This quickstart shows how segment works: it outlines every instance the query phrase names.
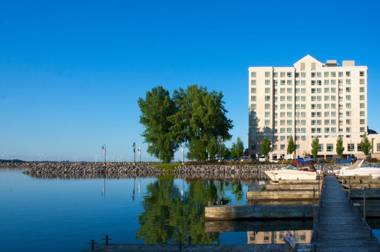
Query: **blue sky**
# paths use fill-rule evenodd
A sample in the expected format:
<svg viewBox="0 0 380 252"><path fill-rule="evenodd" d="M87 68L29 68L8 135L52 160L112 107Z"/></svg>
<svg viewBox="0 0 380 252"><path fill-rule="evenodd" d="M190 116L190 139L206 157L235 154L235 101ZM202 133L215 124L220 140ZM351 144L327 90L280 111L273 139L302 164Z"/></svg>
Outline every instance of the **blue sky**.
<svg viewBox="0 0 380 252"><path fill-rule="evenodd" d="M144 128L139 124L139 111L136 101L154 86L161 84L170 90L196 83L224 93L226 105L234 125L232 132L234 139L239 136L246 142L248 129L247 104L247 67L255 65L290 65L308 53L322 61L329 59L354 59L358 64L369 66L369 126L380 131L380 119L377 115L379 105L380 57L380 20L379 16L380 2L367 0L356 1L164 1L0 1L0 158L42 159L99 160L101 156L100 144L107 143L111 160L132 160L131 144L135 141L143 150L143 159L148 159L141 134Z"/></svg>

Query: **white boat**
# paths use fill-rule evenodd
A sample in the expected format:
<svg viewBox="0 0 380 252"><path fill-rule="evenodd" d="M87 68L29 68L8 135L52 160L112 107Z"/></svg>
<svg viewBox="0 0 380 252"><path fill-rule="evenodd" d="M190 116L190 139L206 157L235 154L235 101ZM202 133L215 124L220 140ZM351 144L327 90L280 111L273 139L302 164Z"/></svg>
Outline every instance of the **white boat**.
<svg viewBox="0 0 380 252"><path fill-rule="evenodd" d="M300 170L295 167L291 166L288 166L288 167L277 170L273 170L265 171L265 174L269 177L271 181L276 182L280 180L316 180L317 178L317 173L316 171L312 171Z"/></svg>
<svg viewBox="0 0 380 252"><path fill-rule="evenodd" d="M376 178L374 179L380 178L380 168L376 167L362 167L364 160L362 160L357 164L350 167L344 168L342 168L338 173L338 175L343 177L356 176L372 176L372 178Z"/></svg>

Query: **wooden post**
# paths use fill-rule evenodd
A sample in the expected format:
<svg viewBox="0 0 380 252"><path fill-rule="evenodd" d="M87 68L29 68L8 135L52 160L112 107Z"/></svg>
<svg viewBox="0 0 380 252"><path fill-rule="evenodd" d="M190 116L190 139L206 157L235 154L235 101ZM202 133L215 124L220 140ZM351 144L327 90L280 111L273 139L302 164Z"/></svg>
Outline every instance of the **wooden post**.
<svg viewBox="0 0 380 252"><path fill-rule="evenodd" d="M367 220L366 219L366 191L364 187L363 194L363 221Z"/></svg>
<svg viewBox="0 0 380 252"><path fill-rule="evenodd" d="M95 240L91 240L91 251L95 251Z"/></svg>
<svg viewBox="0 0 380 252"><path fill-rule="evenodd" d="M109 246L109 243L111 239L108 234L104 236L106 237L104 238L105 242L105 246Z"/></svg>
<svg viewBox="0 0 380 252"><path fill-rule="evenodd" d="M351 199L351 177L349 177L349 196Z"/></svg>

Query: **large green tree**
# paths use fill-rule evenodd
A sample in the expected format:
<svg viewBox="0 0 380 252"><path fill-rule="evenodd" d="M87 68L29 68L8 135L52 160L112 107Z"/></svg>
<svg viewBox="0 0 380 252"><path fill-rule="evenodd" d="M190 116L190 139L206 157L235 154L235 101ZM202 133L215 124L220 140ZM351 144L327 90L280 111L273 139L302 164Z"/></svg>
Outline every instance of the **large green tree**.
<svg viewBox="0 0 380 252"><path fill-rule="evenodd" d="M207 148L208 154L210 159L213 160L215 159L218 154L218 150L219 148L217 140L214 136L209 142Z"/></svg>
<svg viewBox="0 0 380 252"><path fill-rule="evenodd" d="M287 154L293 154L296 150L296 146L295 144L292 136L291 135L288 141L287 152Z"/></svg>
<svg viewBox="0 0 380 252"><path fill-rule="evenodd" d="M244 145L239 136L236 141L236 143L233 143L231 149L231 154L233 158L241 158L244 154Z"/></svg>
<svg viewBox="0 0 380 252"><path fill-rule="evenodd" d="M171 129L173 126L173 122L168 119L175 113L175 105L168 91L162 87L159 86L146 93L145 99L139 98L138 103L141 111L140 122L145 126L145 130L143 134L145 140L148 144L147 152L164 162L170 162L172 159L177 146L176 142L171 133Z"/></svg>
<svg viewBox="0 0 380 252"><path fill-rule="evenodd" d="M222 138L223 141L227 140L231 138L229 131L232 127L232 121L226 117L227 110L225 109L223 99L223 94L216 92L210 92L205 88L195 85L191 85L185 90L181 89L174 91L173 99L176 106L176 113L169 118L173 125L172 132L177 142L182 143L187 143L189 148L188 158L202 161L206 160L209 155L209 144L212 139Z"/></svg>
<svg viewBox="0 0 380 252"><path fill-rule="evenodd" d="M266 137L265 136L261 144L261 155L265 155L263 156L267 157L271 149L271 145L270 147L271 144L268 138Z"/></svg>
<svg viewBox="0 0 380 252"><path fill-rule="evenodd" d="M312 147L311 152L312 156L315 158L317 157L319 149L319 140L317 137L313 139L311 149Z"/></svg>
<svg viewBox="0 0 380 252"><path fill-rule="evenodd" d="M336 153L338 156L342 156L344 151L343 140L341 136L339 136L336 143Z"/></svg>
<svg viewBox="0 0 380 252"><path fill-rule="evenodd" d="M372 149L372 145L368 138L366 134L362 137L362 139L360 145L361 151L367 156L369 155Z"/></svg>

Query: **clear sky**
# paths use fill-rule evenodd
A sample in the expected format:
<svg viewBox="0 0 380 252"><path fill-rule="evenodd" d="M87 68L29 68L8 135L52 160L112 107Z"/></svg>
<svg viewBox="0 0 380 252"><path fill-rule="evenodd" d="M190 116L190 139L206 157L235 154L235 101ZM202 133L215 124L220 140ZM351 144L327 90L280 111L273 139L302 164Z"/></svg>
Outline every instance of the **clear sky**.
<svg viewBox="0 0 380 252"><path fill-rule="evenodd" d="M155 85L162 84L170 90L196 83L224 93L226 105L234 125L232 132L234 139L239 135L247 144L248 126L247 68L254 65L291 65L307 53L322 61L329 59L354 59L359 65L369 65L369 126L380 131L379 105L378 94L380 90L380 6L379 1L364 0L358 1L241 1L99 1L67 1L0 1L0 158L45 159L95 160L101 157L101 144L107 144L111 159L120 160L131 160L133 155L131 150L132 141L143 148L143 160L148 158L141 135L143 128L139 123L139 111L136 101Z"/></svg>

